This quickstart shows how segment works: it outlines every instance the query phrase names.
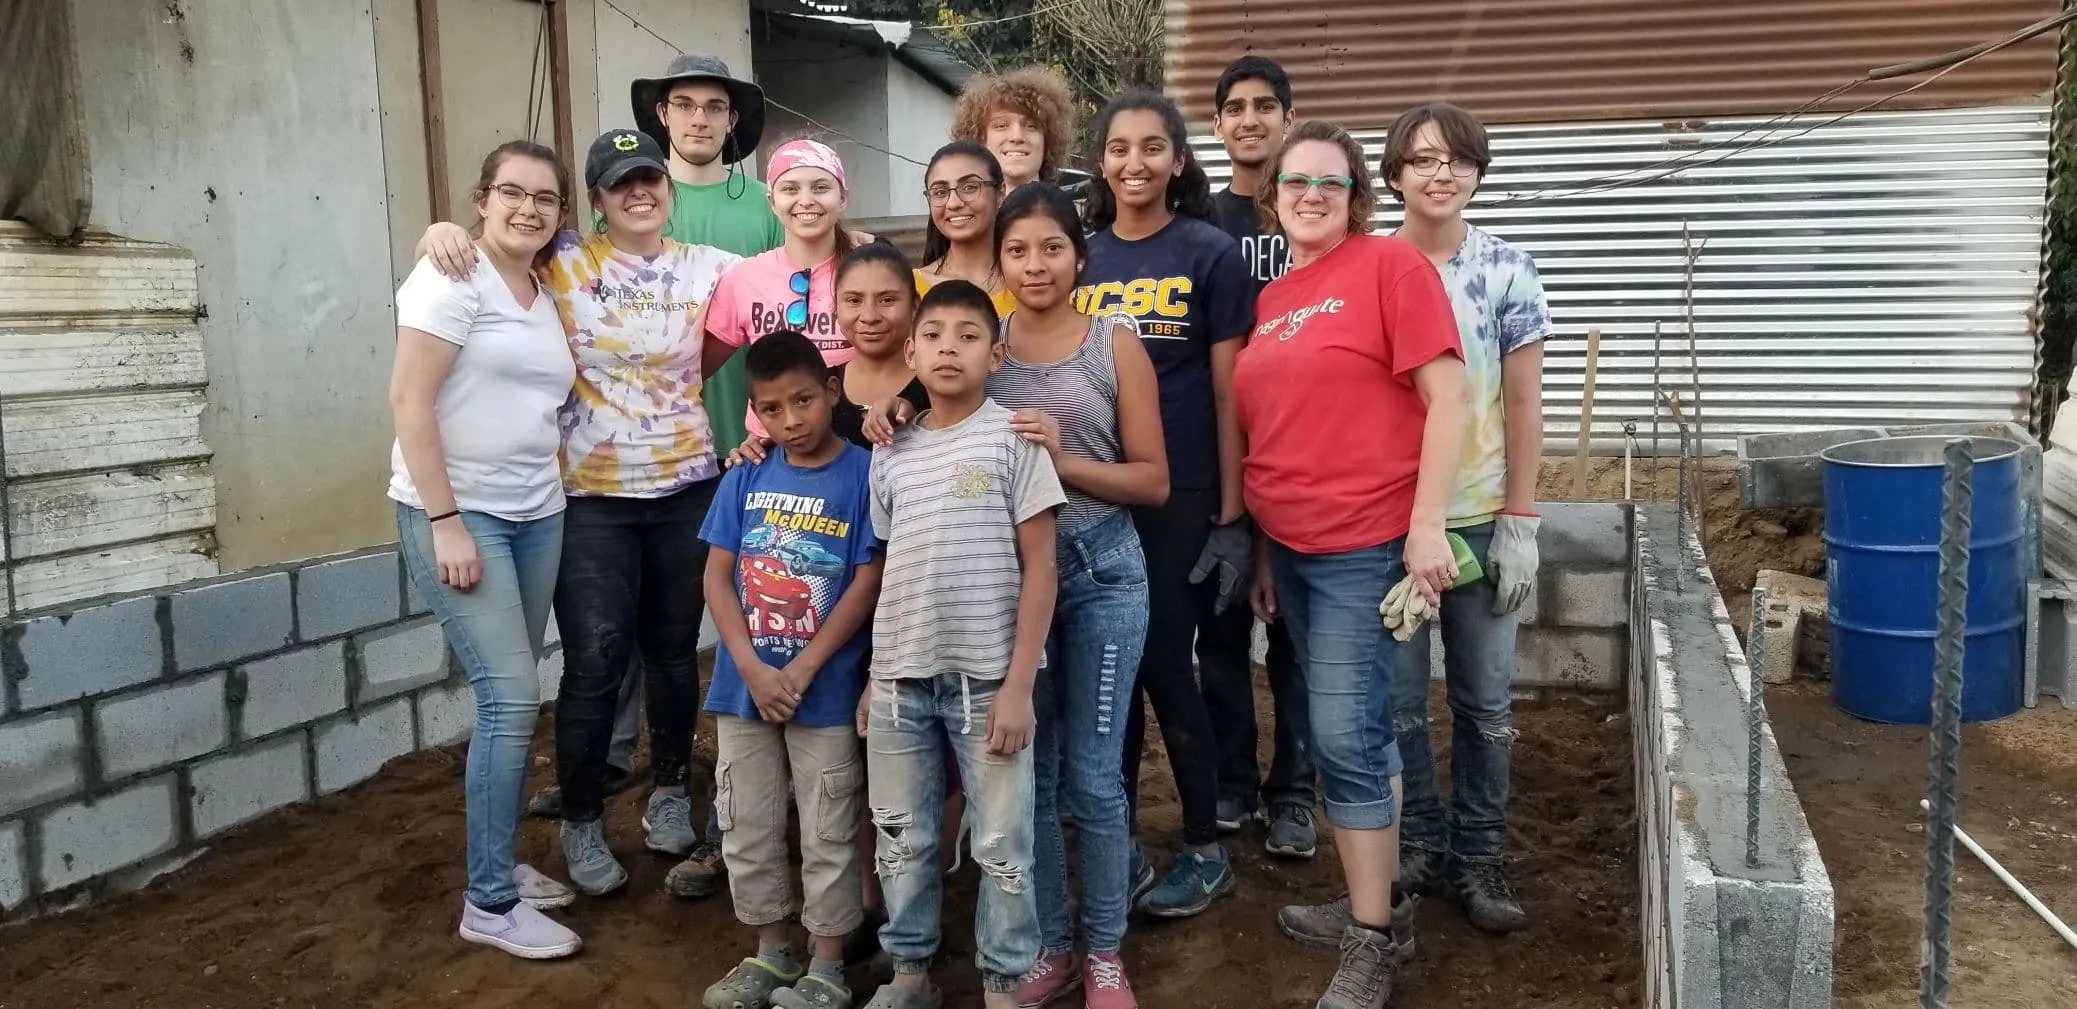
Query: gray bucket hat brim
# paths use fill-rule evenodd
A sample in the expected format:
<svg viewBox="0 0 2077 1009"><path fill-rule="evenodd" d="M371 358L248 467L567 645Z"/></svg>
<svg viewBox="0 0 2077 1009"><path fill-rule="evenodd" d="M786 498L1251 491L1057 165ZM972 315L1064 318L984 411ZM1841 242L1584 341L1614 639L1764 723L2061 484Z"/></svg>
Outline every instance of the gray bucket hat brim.
<svg viewBox="0 0 2077 1009"><path fill-rule="evenodd" d="M761 139L765 118L765 99L762 90L755 84L732 77L726 63L709 54L681 54L672 60L665 74L656 78L637 78L631 85L632 111L638 128L655 139L668 151L672 141L656 110L674 85L683 82L700 80L716 82L728 92L736 123L727 136L722 158L731 164L747 159L756 149Z"/></svg>

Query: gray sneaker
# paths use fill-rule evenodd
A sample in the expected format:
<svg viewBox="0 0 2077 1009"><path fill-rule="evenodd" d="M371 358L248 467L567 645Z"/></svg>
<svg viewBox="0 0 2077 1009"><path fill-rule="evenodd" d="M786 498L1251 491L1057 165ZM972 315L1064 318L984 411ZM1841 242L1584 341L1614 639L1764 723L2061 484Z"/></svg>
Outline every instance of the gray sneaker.
<svg viewBox="0 0 2077 1009"><path fill-rule="evenodd" d="M1450 891L1463 906L1467 916L1475 927L1487 932L1501 934L1517 931L1527 926L1528 918L1502 866L1496 862L1471 862L1457 861L1452 866L1448 880Z"/></svg>
<svg viewBox="0 0 2077 1009"><path fill-rule="evenodd" d="M692 849L699 839L692 826L690 799L682 794L671 794L659 790L651 794L640 822L646 833L645 844L649 850L682 857Z"/></svg>
<svg viewBox="0 0 2077 1009"><path fill-rule="evenodd" d="M880 987L871 1000L863 1009L941 1009L944 1003L943 993L933 985L920 990L901 989L890 983Z"/></svg>
<svg viewBox="0 0 2077 1009"><path fill-rule="evenodd" d="M607 845L600 820L581 822L562 821L560 838L566 861L567 873L573 885L580 891L591 896L598 896L615 891L627 883L627 875Z"/></svg>
<svg viewBox="0 0 2077 1009"><path fill-rule="evenodd" d="M1282 857L1308 859L1315 855L1317 835L1311 808L1298 803L1278 803L1270 811L1264 848L1269 854Z"/></svg>
<svg viewBox="0 0 2077 1009"><path fill-rule="evenodd" d="M1315 1009L1382 1009L1390 1000L1401 961L1397 955L1395 937L1389 932L1379 932L1352 925L1346 931L1340 943L1341 962L1328 984L1326 991L1317 1002Z"/></svg>
<svg viewBox="0 0 2077 1009"><path fill-rule="evenodd" d="M833 979L820 974L810 973L804 975L792 987L779 989L771 993L770 1004L778 1009L847 1009L851 1006L852 992L842 984L841 979Z"/></svg>
<svg viewBox="0 0 2077 1009"><path fill-rule="evenodd" d="M1441 853L1420 847L1403 844L1400 848L1398 885L1405 892L1420 894L1436 894L1441 892L1444 875L1445 856Z"/></svg>
<svg viewBox="0 0 2077 1009"><path fill-rule="evenodd" d="M1288 937L1304 944L1326 948L1337 948L1353 923L1348 895L1345 891L1331 900L1318 904L1285 906L1278 911L1278 924ZM1395 955L1402 961L1411 960L1416 950L1415 918L1420 897L1395 890L1393 909L1392 935L1395 945Z"/></svg>
<svg viewBox="0 0 2077 1009"><path fill-rule="evenodd" d="M1252 818L1253 809L1250 803L1238 797L1222 796L1215 801L1215 823L1217 831L1222 834L1231 834L1239 831L1246 820Z"/></svg>
<svg viewBox="0 0 2077 1009"><path fill-rule="evenodd" d="M708 1009L766 1009L773 994L800 979L801 973L796 965L784 963L775 964L753 956L744 959L724 977L707 988L703 994L702 1005Z"/></svg>

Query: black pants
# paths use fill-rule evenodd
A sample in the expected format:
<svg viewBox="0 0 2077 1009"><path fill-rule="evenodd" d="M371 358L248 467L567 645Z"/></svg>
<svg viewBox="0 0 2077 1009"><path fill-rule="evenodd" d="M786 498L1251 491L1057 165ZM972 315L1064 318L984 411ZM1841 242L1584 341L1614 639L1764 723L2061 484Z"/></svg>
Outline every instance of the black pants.
<svg viewBox="0 0 2077 1009"><path fill-rule="evenodd" d="M570 497L564 521L564 548L553 604L566 659L556 709L556 764L565 821L593 821L601 815L609 749L621 687L635 657L641 658L654 781L657 786L683 786L687 776L700 698L698 650L704 608L703 579L708 547L699 534L719 481L712 478L662 498Z"/></svg>
<svg viewBox="0 0 2077 1009"><path fill-rule="evenodd" d="M1217 788L1219 797L1240 801L1244 808L1291 803L1312 807L1317 799L1316 772L1310 753L1308 695L1285 622L1268 623L1267 675L1273 702L1273 758L1266 781L1259 776L1258 733L1253 686L1252 633L1255 618L1247 599L1238 600L1223 614L1215 613L1216 587L1209 581L1199 586L1202 605L1196 650L1203 692L1217 751Z"/></svg>
<svg viewBox="0 0 2077 1009"><path fill-rule="evenodd" d="M1201 604L1201 589L1188 579L1207 541L1219 498L1215 491L1173 491L1165 505L1133 512L1148 572L1150 611L1147 636L1124 738L1124 773L1128 802L1136 818L1138 777L1145 732L1142 694L1151 705L1162 734L1183 813L1184 844L1199 845L1216 842L1217 756L1209 713L1195 678L1193 647Z"/></svg>

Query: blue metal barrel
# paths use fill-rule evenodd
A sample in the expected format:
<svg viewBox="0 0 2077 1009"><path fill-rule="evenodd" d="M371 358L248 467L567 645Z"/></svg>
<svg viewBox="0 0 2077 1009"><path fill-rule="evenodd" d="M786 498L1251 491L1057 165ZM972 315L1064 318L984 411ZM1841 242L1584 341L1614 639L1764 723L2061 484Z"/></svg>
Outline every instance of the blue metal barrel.
<svg viewBox="0 0 2077 1009"><path fill-rule="evenodd" d="M1822 451L1833 700L1846 713L1878 722L1930 725L1942 496L1944 435L1863 440ZM1976 721L2005 717L2021 707L2025 623L2019 445L2005 439L1966 438L1974 461L1962 697L1962 719Z"/></svg>

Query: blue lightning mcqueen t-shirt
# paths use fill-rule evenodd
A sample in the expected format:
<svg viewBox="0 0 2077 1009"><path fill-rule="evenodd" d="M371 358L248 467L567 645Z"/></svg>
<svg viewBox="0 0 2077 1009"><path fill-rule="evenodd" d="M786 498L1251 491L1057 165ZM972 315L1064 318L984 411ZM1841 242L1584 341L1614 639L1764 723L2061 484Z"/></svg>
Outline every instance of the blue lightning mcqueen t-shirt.
<svg viewBox="0 0 2077 1009"><path fill-rule="evenodd" d="M841 595L851 585L856 567L873 559L881 549L870 522L870 452L849 443L835 460L809 469L788 463L783 448L776 448L763 464L741 464L724 475L700 534L708 544L737 553L735 583L754 649L767 664L782 669L818 634ZM851 725L866 677L865 656L870 638L869 620L818 672L791 721L811 728ZM704 710L752 720L761 718L731 653L719 647Z"/></svg>
<svg viewBox="0 0 2077 1009"><path fill-rule="evenodd" d="M1077 309L1092 316L1121 311L1138 320L1141 339L1156 369L1171 485L1176 490L1216 490L1219 485L1216 414L1212 383L1211 350L1213 343L1245 337L1253 325L1254 285L1236 240L1212 223L1179 214L1157 233L1138 240L1122 240L1108 227L1090 236L1088 261L1075 294Z"/></svg>

